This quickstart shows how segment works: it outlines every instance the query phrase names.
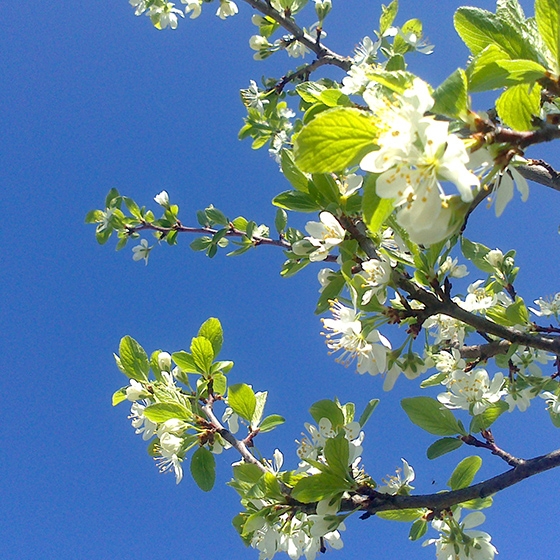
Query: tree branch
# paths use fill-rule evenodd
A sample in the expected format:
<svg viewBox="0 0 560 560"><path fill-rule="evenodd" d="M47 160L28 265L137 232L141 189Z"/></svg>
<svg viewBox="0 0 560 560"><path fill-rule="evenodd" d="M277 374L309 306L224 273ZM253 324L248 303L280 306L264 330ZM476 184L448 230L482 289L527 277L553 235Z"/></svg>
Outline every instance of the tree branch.
<svg viewBox="0 0 560 560"><path fill-rule="evenodd" d="M228 430L222 425L213 412L213 401L210 399L201 407L210 422L223 439L229 443L233 448L237 450L245 462L255 464L264 472L269 472L269 469L262 463L255 458L249 450L244 442L239 440Z"/></svg>
<svg viewBox="0 0 560 560"><path fill-rule="evenodd" d="M381 511L426 508L432 511L440 511L470 500L488 497L525 479L535 475L560 466L560 449L545 455L527 460L510 470L478 484L458 490L440 493L411 496L405 496L381 494L370 488L364 487L349 499L343 501L341 505L341 511L351 511L357 509L365 511L371 515Z"/></svg>
<svg viewBox="0 0 560 560"><path fill-rule="evenodd" d="M256 10L271 18L287 31L295 37L295 39L304 45L317 55L317 58L323 60L323 64L328 64L336 66L348 72L352 62L350 58L339 55L321 44L296 24L294 20L282 14L276 10L268 3L262 0L243 0Z"/></svg>
<svg viewBox="0 0 560 560"><path fill-rule="evenodd" d="M396 273L396 285L408 293L411 298L422 303L426 309L418 311L424 314L424 320L430 316L441 314L454 318L473 327L479 332L493 335L513 343L547 351L560 356L560 337L552 336L534 335L520 331L514 328L502 326L483 317L472 313L462 308L448 297L439 299L435 294L416 285L402 273ZM377 251L375 245L366 232L364 221L342 217L341 223L353 238L357 240L361 248L370 259L377 258Z"/></svg>

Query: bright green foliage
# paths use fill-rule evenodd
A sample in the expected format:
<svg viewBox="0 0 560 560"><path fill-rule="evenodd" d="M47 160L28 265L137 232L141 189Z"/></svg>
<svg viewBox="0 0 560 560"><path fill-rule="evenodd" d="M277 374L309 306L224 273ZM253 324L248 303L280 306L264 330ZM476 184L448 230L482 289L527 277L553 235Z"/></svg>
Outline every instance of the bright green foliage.
<svg viewBox="0 0 560 560"><path fill-rule="evenodd" d="M193 478L201 490L208 492L213 488L216 476L216 465L214 455L204 447L199 447L192 456L190 464L190 470Z"/></svg>
<svg viewBox="0 0 560 560"><path fill-rule="evenodd" d="M457 466L453 472L447 484L452 490L457 490L469 486L472 482L475 476L482 464L482 459L478 456L471 456L462 460Z"/></svg>
<svg viewBox="0 0 560 560"><path fill-rule="evenodd" d="M402 399L401 404L403 408L412 422L428 432L435 435L445 436L460 435L466 435L465 431L461 424L457 421L452 413L436 400L429 397L415 397Z"/></svg>
<svg viewBox="0 0 560 560"><path fill-rule="evenodd" d="M341 171L354 164L358 163L362 156L373 149L377 131L374 119L358 109L346 108L334 108L320 114L314 119L301 131L296 140L294 150L296 164L302 171L310 173L323 173Z"/></svg>
<svg viewBox="0 0 560 560"><path fill-rule="evenodd" d="M230 386L228 394L228 404L233 410L233 411L246 420L250 422L252 420L257 404L255 394L251 387L245 384L236 384L231 386Z"/></svg>

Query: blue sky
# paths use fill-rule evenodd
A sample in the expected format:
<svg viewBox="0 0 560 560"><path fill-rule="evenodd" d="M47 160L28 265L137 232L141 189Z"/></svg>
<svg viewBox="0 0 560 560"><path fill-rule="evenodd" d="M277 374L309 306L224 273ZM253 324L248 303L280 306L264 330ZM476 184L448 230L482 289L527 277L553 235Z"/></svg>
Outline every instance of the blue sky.
<svg viewBox="0 0 560 560"><path fill-rule="evenodd" d="M179 206L184 224L195 224L195 211L212 203L231 217L240 215L272 226L275 212L269 200L288 185L269 156L236 139L244 114L238 90L265 73L280 76L294 63L282 54L262 63L254 62L247 41L255 29L250 22L251 9L240 1L240 15L224 22L214 16L215 5L207 6L199 20L183 20L176 31L156 31L145 17L137 18L126 1L102 0L86 7L62 0L52 5L3 3L0 10L5 25L0 37L0 131L0 180L5 193L2 205L2 344L0 494L4 505L0 518L0 558L192 559L257 558L255 551L245 549L230 523L239 508L236 493L223 486L230 476L231 453L218 457L218 480L215 491L204 495L188 477L177 487L172 476L160 476L142 441L129 426L127 405L111 408L110 395L126 382L111 358L122 336L129 333L147 349L186 350L199 325L209 316L220 317L226 334L221 358L236 361L229 378L270 392L268 412L282 414L289 422L257 443L265 456L280 447L287 464L295 467L295 446L313 401L334 396L356 402L359 410L371 397L383 398L366 431L364 463L376 479L394 471L403 456L417 469L417 492L442 490L454 466L469 449L428 463L424 451L433 438L410 425L397 403L400 398L420 393L416 384L402 380L391 394L382 393L380 379L358 376L328 357L318 318L313 315L317 294L316 270L309 268L291 280L280 279L281 251L266 246L231 260L221 255L211 261L187 248L192 239L181 238L177 248L157 247L147 266L132 261L130 247L119 253L95 243L93 227L83 224L86 212L101 206L110 187L156 209L152 197L164 188ZM469 224L469 236L492 247L517 248L521 271L516 289L529 301L559 291L558 193L533 184L528 202L513 201L500 220L484 208ZM486 525L503 559L555 558L558 472L548 472L504 492L488 512ZM452 12L461 4L402 1L398 23L419 16L437 50L429 57L414 55L410 69L436 85L465 61L467 52L452 28ZM434 551L407 541L408 527L374 519L349 521L342 552L329 551L328 559L434 558ZM494 429L500 444L515 455L531 457L557 448L558 432L551 426L540 399L524 415L504 415ZM367 0L336 1L326 29L328 46L346 55L376 27L380 6ZM491 476L504 470L499 460L485 454L481 476ZM530 153L560 168L554 145ZM474 103L485 110L492 102L490 96ZM493 1L477 4L492 9Z"/></svg>

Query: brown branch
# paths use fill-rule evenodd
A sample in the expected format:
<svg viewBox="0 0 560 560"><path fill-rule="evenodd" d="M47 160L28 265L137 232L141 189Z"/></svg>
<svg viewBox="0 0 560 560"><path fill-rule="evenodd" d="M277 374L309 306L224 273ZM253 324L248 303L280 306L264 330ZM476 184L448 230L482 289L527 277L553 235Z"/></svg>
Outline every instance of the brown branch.
<svg viewBox="0 0 560 560"><path fill-rule="evenodd" d="M485 344L466 346L458 347L459 353L463 359L472 360L476 360L482 362L487 360L497 355L506 354L511 346L511 343L505 340L498 340L500 341L495 341Z"/></svg>
<svg viewBox="0 0 560 560"><path fill-rule="evenodd" d="M411 298L423 304L425 309L417 311L423 320L433 315L442 314L456 319L472 327L477 331L495 336L513 343L547 351L560 356L560 336L550 336L534 335L520 331L514 328L502 326L483 317L472 313L462 308L448 297L440 299L433 293L417 285L402 273L395 272L395 282L397 286L407 292ZM377 258L377 251L375 245L366 233L367 229L364 223L360 220L344 217L340 219L341 224L359 244L361 248L369 258Z"/></svg>
<svg viewBox="0 0 560 560"><path fill-rule="evenodd" d="M138 226L126 226L126 231L130 234L146 230L155 231L163 234L164 236L174 231L181 233L206 234L212 236L220 230L207 227L195 227L185 226L178 222L170 227L159 226L145 222ZM263 245L269 245L278 246L287 250L291 250L291 244L284 239L274 239L256 236L252 238L254 246ZM232 226L230 226L224 237L241 237L246 236L246 233L236 229Z"/></svg>
<svg viewBox="0 0 560 560"><path fill-rule="evenodd" d="M498 447L495 443L494 438L490 430L484 430L482 434L486 441L481 441L471 434L459 437L465 444L490 450L492 454L498 456L511 466L516 467L525 463L525 460L518 458Z"/></svg>
<svg viewBox="0 0 560 560"><path fill-rule="evenodd" d="M440 511L473 499L485 498L516 484L527 478L560 466L560 449L545 455L527 460L510 470L478 484L454 491L421 495L403 496L382 494L366 487L361 488L356 494L342 502L340 511L352 511L358 509L365 511L371 515L381 511L426 508L432 511Z"/></svg>
<svg viewBox="0 0 560 560"><path fill-rule="evenodd" d="M255 464L264 472L269 472L268 468L254 457L247 447L244 441L239 440L228 430L222 425L213 412L213 400L211 398L201 407L210 422L223 439L229 443L233 448L237 450L245 462Z"/></svg>
<svg viewBox="0 0 560 560"><path fill-rule="evenodd" d="M529 163L525 165L516 166L517 171L526 179L544 185L560 192L560 173L559 173L543 160L529 160Z"/></svg>

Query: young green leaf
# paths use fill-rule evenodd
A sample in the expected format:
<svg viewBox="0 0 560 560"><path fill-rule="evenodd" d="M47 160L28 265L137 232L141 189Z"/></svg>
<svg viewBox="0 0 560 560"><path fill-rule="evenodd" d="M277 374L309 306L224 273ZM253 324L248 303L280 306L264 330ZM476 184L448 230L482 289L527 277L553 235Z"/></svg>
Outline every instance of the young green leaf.
<svg viewBox="0 0 560 560"><path fill-rule="evenodd" d="M316 422L319 423L322 418L327 418L331 423L334 429L344 424L344 416L340 407L333 401L326 399L314 403L310 408L309 412Z"/></svg>
<svg viewBox="0 0 560 560"><path fill-rule="evenodd" d="M206 338L210 341L215 357L219 354L223 343L223 332L221 324L217 318L211 317L202 324L198 332L197 336Z"/></svg>
<svg viewBox="0 0 560 560"><path fill-rule="evenodd" d="M376 517L379 517L383 519L400 522L411 522L417 520L422 517L425 513L425 509L403 509L401 510L391 510L379 512L376 513Z"/></svg>
<svg viewBox="0 0 560 560"><path fill-rule="evenodd" d="M369 419L372 414L380 401L379 399L373 399L369 401L360 417L359 422L360 426L363 428L366 423Z"/></svg>
<svg viewBox="0 0 560 560"><path fill-rule="evenodd" d="M323 451L326 461L333 473L342 478L345 478L349 476L349 469L348 465L349 457L349 442L343 434L339 434L337 437L327 439L324 446L324 451Z"/></svg>
<svg viewBox="0 0 560 560"><path fill-rule="evenodd" d="M189 373L199 373L199 370L191 354L187 352L183 351L179 351L172 354L172 359L182 371Z"/></svg>
<svg viewBox="0 0 560 560"><path fill-rule="evenodd" d="M200 373L209 374L211 370L212 363L214 358L214 352L211 341L206 338L201 336L199 336L192 339L190 348L192 356L192 358Z"/></svg>
<svg viewBox="0 0 560 560"><path fill-rule="evenodd" d="M372 150L377 133L374 119L362 111L354 108L333 108L319 114L301 130L295 142L294 151L295 162L302 171L310 173L327 173L340 171L359 162L364 155Z"/></svg>
<svg viewBox="0 0 560 560"><path fill-rule="evenodd" d="M394 209L393 200L379 197L376 192L376 182L379 175L368 173L365 178L363 186L364 190L364 195L362 201L362 208L365 222L371 233L378 233L386 219L390 216Z"/></svg>
<svg viewBox="0 0 560 560"><path fill-rule="evenodd" d="M112 406L115 406L124 401L127 399L126 395L126 391L127 387L123 387L115 392L112 397Z"/></svg>
<svg viewBox="0 0 560 560"><path fill-rule="evenodd" d="M412 525L409 534L409 540L417 540L423 536L427 532L428 522L423 519L417 519Z"/></svg>
<svg viewBox="0 0 560 560"><path fill-rule="evenodd" d="M531 130L535 128L534 122L534 118L539 116L540 112L541 88L539 84L531 83L533 84L521 84L513 86L505 90L500 96L496 102L496 109L501 120L507 125L516 130Z"/></svg>
<svg viewBox="0 0 560 560"><path fill-rule="evenodd" d="M560 3L556 0L535 0L535 17L539 32L550 52L553 58L553 65L552 71L557 74L560 69Z"/></svg>
<svg viewBox="0 0 560 560"><path fill-rule="evenodd" d="M232 410L250 423L256 408L256 398L253 389L249 386L245 384L237 384L229 386L227 401Z"/></svg>
<svg viewBox="0 0 560 560"><path fill-rule="evenodd" d="M171 419L177 419L186 421L192 418L192 413L183 406L178 403L166 402L168 403L156 403L146 407L144 410L144 415L151 421L159 424Z"/></svg>
<svg viewBox="0 0 560 560"><path fill-rule="evenodd" d="M309 476L302 479L296 484L292 492L292 498L303 503L317 502L326 498L342 493L350 488L351 484L346 479L330 473L321 473Z"/></svg>
<svg viewBox="0 0 560 560"><path fill-rule="evenodd" d="M268 432L272 430L277 426L282 424L286 421L282 416L274 414L268 416L263 419L259 426L260 433Z"/></svg>
<svg viewBox="0 0 560 560"><path fill-rule="evenodd" d="M201 490L208 492L213 488L216 476L215 467L215 459L213 454L209 450L204 447L199 447L192 456L190 466L191 475Z"/></svg>
<svg viewBox="0 0 560 560"><path fill-rule="evenodd" d="M436 400L429 397L402 398L401 404L409 418L413 423L430 433L435 435L446 436L450 436L458 434L466 435L452 413Z"/></svg>
<svg viewBox="0 0 560 560"><path fill-rule="evenodd" d="M381 36L392 26L398 12L398 0L392 0L388 6L382 5L381 9L382 11L379 22L379 32Z"/></svg>
<svg viewBox="0 0 560 560"><path fill-rule="evenodd" d="M429 446L427 450L427 455L428 459L434 459L452 451L462 446L463 443L460 439L451 437L445 437L438 440Z"/></svg>
<svg viewBox="0 0 560 560"><path fill-rule="evenodd" d="M293 190L283 192L277 195L272 201L274 205L282 209L309 213L318 211L322 209L321 205L317 203L317 201L307 193L300 192L300 191Z"/></svg>
<svg viewBox="0 0 560 560"><path fill-rule="evenodd" d="M120 362L123 371L128 377L139 381L147 381L150 367L148 357L146 353L139 343L131 337L127 335L120 340L119 351Z"/></svg>
<svg viewBox="0 0 560 560"><path fill-rule="evenodd" d="M469 105L467 76L464 70L458 69L453 73L433 92L433 97L435 101L433 111L437 114L442 114L454 118L466 118Z"/></svg>
<svg viewBox="0 0 560 560"><path fill-rule="evenodd" d="M468 487L472 482L475 476L482 464L482 459L478 456L471 456L462 460L457 466L453 472L447 484L452 490L457 490Z"/></svg>

